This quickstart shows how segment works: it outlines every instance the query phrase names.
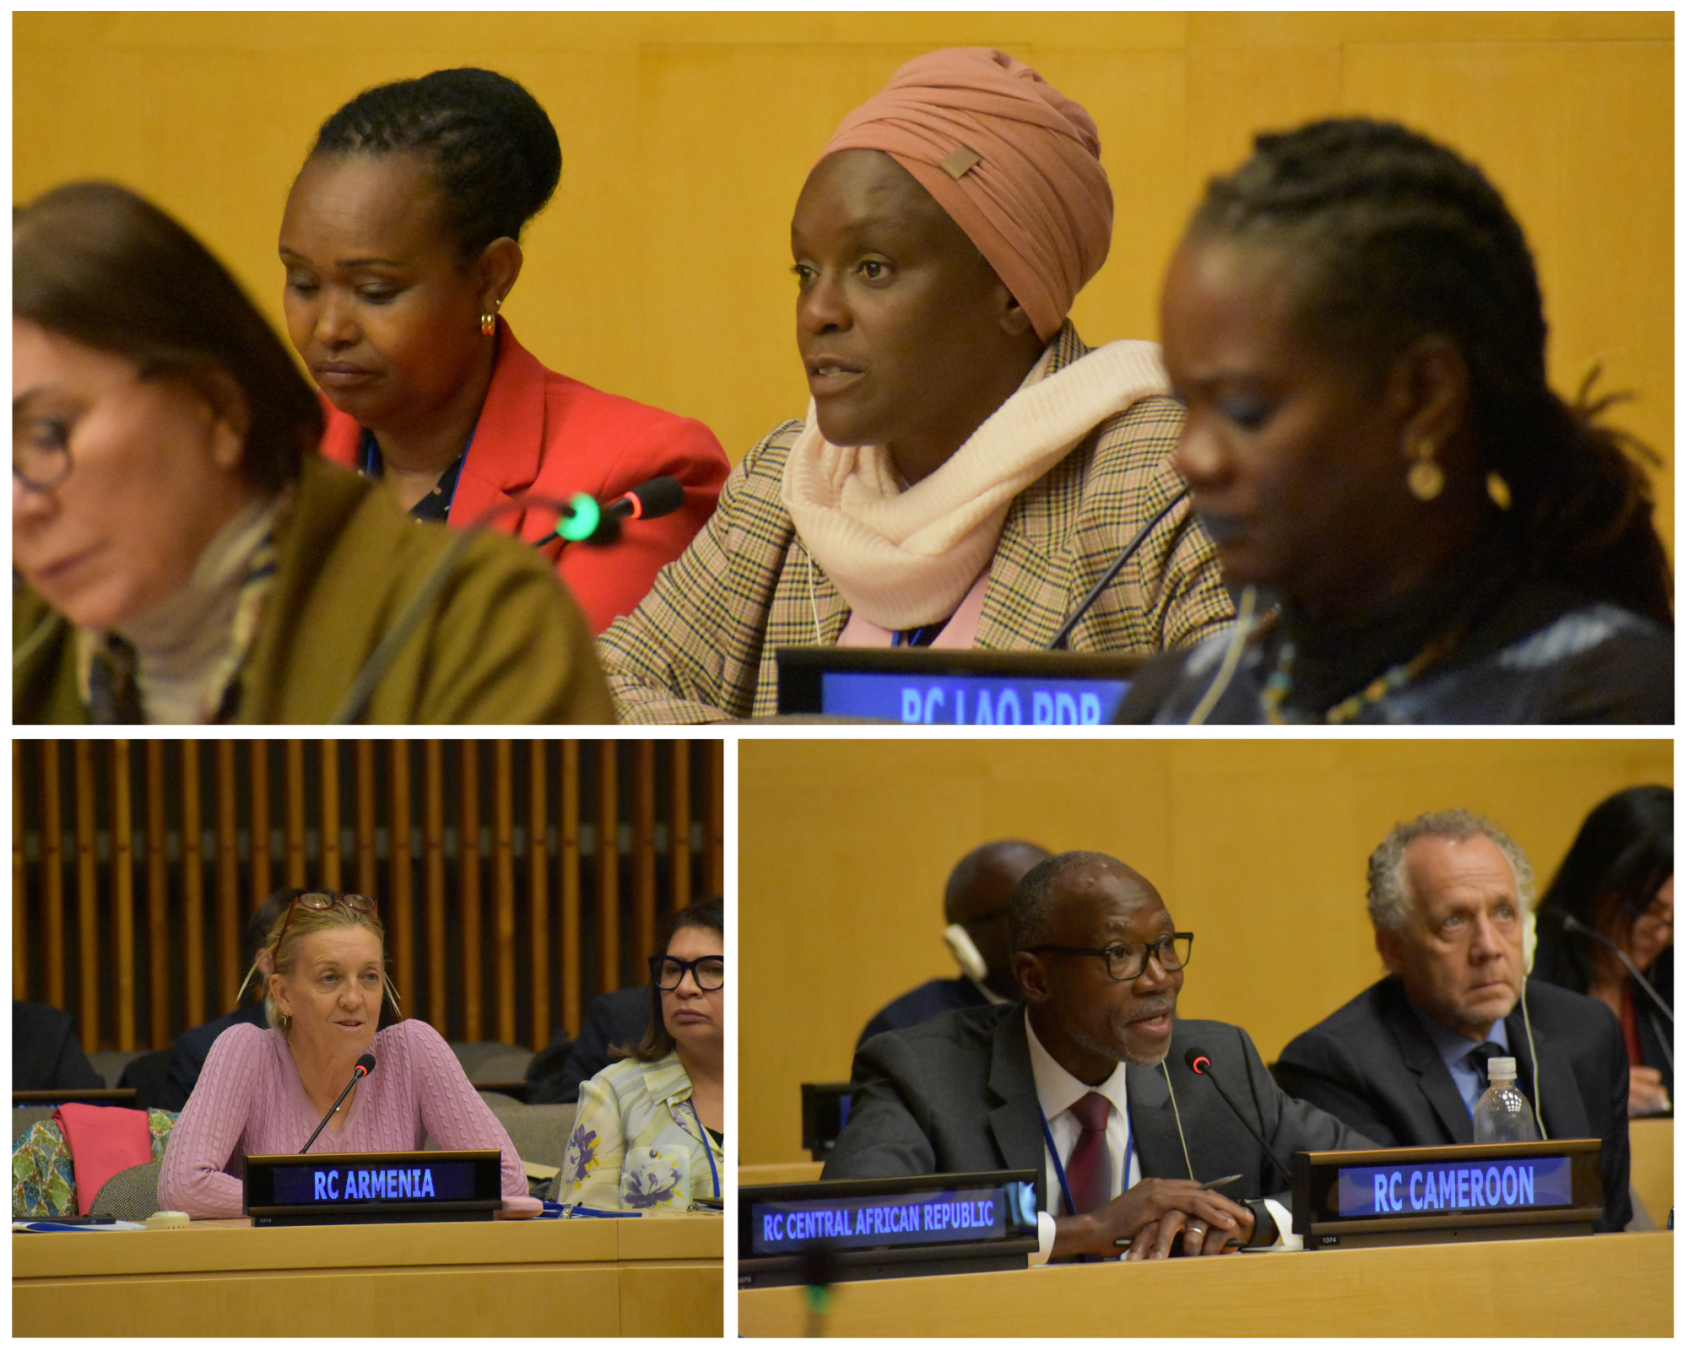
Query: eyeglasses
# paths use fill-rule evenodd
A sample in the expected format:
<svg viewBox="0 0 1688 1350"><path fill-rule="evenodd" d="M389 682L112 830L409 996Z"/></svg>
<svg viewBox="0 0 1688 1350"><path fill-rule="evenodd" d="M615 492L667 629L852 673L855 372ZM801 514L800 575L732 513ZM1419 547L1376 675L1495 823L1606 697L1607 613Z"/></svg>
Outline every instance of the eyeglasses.
<svg viewBox="0 0 1688 1350"><path fill-rule="evenodd" d="M692 973L695 982L701 991L714 992L724 988L724 959L720 956L704 956L688 962L667 955L648 958L653 980L659 990L670 991L677 989L688 971Z"/></svg>
<svg viewBox="0 0 1688 1350"><path fill-rule="evenodd" d="M50 492L63 484L69 476L73 466L64 424L50 419L30 418L21 423L14 422L14 477L22 484L38 492Z"/></svg>
<svg viewBox="0 0 1688 1350"><path fill-rule="evenodd" d="M272 955L277 957L295 909L301 907L317 912L326 912L340 905L356 913L375 913L377 909L376 902L367 896L351 893L308 893L296 897L291 901L287 914L275 944L272 948Z"/></svg>
<svg viewBox="0 0 1688 1350"><path fill-rule="evenodd" d="M1189 962L1194 934L1185 932L1165 935L1152 944L1140 943L1116 943L1104 948L1086 948L1047 944L1026 949L1033 953L1053 952L1058 954L1101 957L1106 964L1109 977L1114 981L1123 982L1137 979L1144 972L1151 951L1164 972L1171 972L1182 968Z"/></svg>

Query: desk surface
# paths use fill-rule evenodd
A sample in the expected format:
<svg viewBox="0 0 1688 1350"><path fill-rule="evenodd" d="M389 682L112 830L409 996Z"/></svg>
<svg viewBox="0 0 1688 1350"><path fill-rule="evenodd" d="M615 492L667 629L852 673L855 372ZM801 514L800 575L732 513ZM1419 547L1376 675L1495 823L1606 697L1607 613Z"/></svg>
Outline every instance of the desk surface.
<svg viewBox="0 0 1688 1350"><path fill-rule="evenodd" d="M245 1220L206 1222L183 1230L90 1234L13 1234L13 1335L204 1335L263 1334L254 1309L283 1309L284 1320L269 1329L296 1335L345 1335L347 1326L378 1326L384 1335L721 1335L723 1330L722 1223L717 1217L251 1228Z"/></svg>
<svg viewBox="0 0 1688 1350"><path fill-rule="evenodd" d="M1202 1260L1050 1266L1022 1271L849 1282L837 1286L824 1334L831 1336L1118 1336L1123 1308L1133 1337L1168 1336L1671 1336L1673 1328L1672 1236L1666 1232L1308 1252L1246 1254ZM742 1336L805 1335L804 1290L777 1288L739 1293L739 1329Z"/></svg>

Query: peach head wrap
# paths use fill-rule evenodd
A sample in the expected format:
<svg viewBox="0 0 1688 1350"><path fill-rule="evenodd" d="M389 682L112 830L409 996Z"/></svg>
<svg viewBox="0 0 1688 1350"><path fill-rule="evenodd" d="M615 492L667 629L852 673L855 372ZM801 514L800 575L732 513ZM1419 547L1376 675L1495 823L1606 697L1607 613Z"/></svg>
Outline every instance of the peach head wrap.
<svg viewBox="0 0 1688 1350"><path fill-rule="evenodd" d="M881 93L845 117L820 157L845 149L875 149L889 154L927 190L980 250L1047 343L1057 332L1076 294L1105 261L1111 236L1113 205L1109 184L1099 160L1099 136L1086 110L1048 85L1031 68L1001 52L983 48L954 48L931 53L904 64Z"/></svg>

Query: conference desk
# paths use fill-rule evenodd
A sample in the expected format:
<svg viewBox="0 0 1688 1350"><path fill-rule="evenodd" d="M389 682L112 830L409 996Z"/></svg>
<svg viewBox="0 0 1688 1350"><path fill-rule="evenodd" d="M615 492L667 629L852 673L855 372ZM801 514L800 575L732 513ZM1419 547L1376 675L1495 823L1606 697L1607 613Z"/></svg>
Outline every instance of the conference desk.
<svg viewBox="0 0 1688 1350"><path fill-rule="evenodd" d="M722 1220L709 1215L655 1218L252 1228L244 1219L198 1222L184 1230L79 1234L13 1234L13 1336L209 1335L386 1336L722 1336L723 1330Z"/></svg>
<svg viewBox="0 0 1688 1350"><path fill-rule="evenodd" d="M848 1282L837 1285L823 1333L830 1336L1264 1336L1671 1336L1673 1328L1672 1234L1628 1233L1579 1237L1239 1255L1212 1259L1054 1266L989 1273ZM796 1336L806 1332L805 1292L789 1287L739 1292L739 1329L742 1336Z"/></svg>

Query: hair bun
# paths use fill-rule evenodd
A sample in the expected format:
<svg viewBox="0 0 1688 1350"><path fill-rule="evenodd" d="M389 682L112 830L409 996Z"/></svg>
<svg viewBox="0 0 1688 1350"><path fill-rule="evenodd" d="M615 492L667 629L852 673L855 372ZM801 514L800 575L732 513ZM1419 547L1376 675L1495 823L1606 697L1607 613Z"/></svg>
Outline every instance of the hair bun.
<svg viewBox="0 0 1688 1350"><path fill-rule="evenodd" d="M446 224L458 234L463 252L470 257L499 237L519 238L527 222L548 203L561 176L561 146L554 127L542 106L519 82L493 71L465 66L367 89L332 115L321 127L311 155L414 153L426 158L447 201Z"/></svg>

